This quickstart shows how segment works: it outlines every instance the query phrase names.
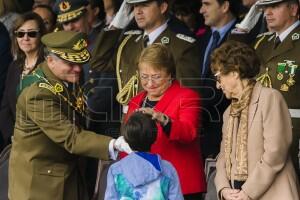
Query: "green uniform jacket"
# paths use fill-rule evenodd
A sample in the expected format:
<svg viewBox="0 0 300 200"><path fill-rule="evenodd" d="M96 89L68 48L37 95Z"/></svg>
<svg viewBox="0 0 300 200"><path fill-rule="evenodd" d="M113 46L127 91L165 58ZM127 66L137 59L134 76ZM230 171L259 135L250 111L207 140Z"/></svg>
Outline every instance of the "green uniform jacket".
<svg viewBox="0 0 300 200"><path fill-rule="evenodd" d="M96 42L96 43L91 62L92 67L96 70L106 69L108 67L116 70L118 58L118 50L120 54L120 58L119 71L116 73L120 73L122 88L126 84L131 77L137 73L137 62L140 54L143 49L143 32L139 30L133 30L125 32L122 38L120 46L124 45L123 49L118 48L113 57L109 59L108 52L113 47L107 48L108 44L116 44L116 40L120 37L120 31L117 30L103 31ZM194 88L200 85L200 78L201 74L200 69L200 50L197 42L194 38L181 34L173 32L168 26L158 37L153 43L164 43L172 53L175 61L176 69L176 78L185 86ZM129 35L130 38L125 44L124 41ZM139 91L143 88L139 87Z"/></svg>
<svg viewBox="0 0 300 200"><path fill-rule="evenodd" d="M258 55L262 61L262 65L260 74L258 77L265 74L268 67L268 72L272 85L272 87L280 91L287 103L289 109L300 109L300 43L300 25L291 32L274 50L275 33L271 34L264 34L258 37L256 45L256 51ZM298 161L298 143L300 135L300 118L292 118L293 130L293 136L292 153L294 164ZM281 90L284 89L283 85L286 84L291 75L296 84L288 87L288 91ZM292 70L292 66L288 64L290 60L293 61L292 64L298 67L294 70Z"/></svg>
<svg viewBox="0 0 300 200"><path fill-rule="evenodd" d="M24 88L18 98L16 108L16 121L9 164L9 200L83 200L88 199L83 179L79 169L79 155L87 156L104 159L108 159L108 148L111 138L80 129L80 128L73 123L73 117L74 111L72 107L49 86L48 82L45 86L45 81L36 81L25 88L26 81L22 81ZM63 83L56 78L49 69L45 62L40 65L40 66L47 80L54 86L59 83L63 88L61 94L69 99L71 99ZM59 91L59 88L55 90Z"/></svg>

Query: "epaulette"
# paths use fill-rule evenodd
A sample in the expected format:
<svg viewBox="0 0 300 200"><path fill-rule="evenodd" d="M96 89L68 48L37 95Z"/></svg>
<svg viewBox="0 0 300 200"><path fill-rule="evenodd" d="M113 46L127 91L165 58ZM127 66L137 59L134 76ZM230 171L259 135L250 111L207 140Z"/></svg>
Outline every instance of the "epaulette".
<svg viewBox="0 0 300 200"><path fill-rule="evenodd" d="M259 34L255 37L258 38L264 36L268 36L274 34L274 32L266 32Z"/></svg>
<svg viewBox="0 0 300 200"><path fill-rule="evenodd" d="M124 31L124 35L137 35L142 34L142 31L140 30L130 30L125 32Z"/></svg>
<svg viewBox="0 0 300 200"><path fill-rule="evenodd" d="M176 34L176 37L182 40L186 41L190 43L193 43L197 40L195 38L182 34Z"/></svg>
<svg viewBox="0 0 300 200"><path fill-rule="evenodd" d="M258 48L262 41L264 41L266 37L267 37L268 41L271 41L275 35L275 33L273 32L264 32L266 33L262 33L258 35L257 35L256 39L257 38L256 42L254 46L255 51L257 48ZM270 36L271 37L268 37L266 36Z"/></svg>

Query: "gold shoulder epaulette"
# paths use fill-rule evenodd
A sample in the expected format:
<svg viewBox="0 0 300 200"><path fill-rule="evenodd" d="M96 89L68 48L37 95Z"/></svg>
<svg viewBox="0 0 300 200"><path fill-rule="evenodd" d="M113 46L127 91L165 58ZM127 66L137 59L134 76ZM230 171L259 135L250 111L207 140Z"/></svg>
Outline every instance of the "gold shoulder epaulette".
<svg viewBox="0 0 300 200"><path fill-rule="evenodd" d="M257 49L261 42L268 36L274 36L274 32L264 32L266 33L262 33L258 35L257 34L257 38L256 36L257 40L254 46L254 49ZM270 37L269 39L271 39Z"/></svg>

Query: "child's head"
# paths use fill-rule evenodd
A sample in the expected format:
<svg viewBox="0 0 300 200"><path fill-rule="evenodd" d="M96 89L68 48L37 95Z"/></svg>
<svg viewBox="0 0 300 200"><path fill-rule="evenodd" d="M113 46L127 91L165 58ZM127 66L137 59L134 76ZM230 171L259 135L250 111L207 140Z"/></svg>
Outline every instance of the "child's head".
<svg viewBox="0 0 300 200"><path fill-rule="evenodd" d="M126 123L122 126L121 130L121 134L124 136L125 140L129 145L132 150L135 151L149 152L152 144L155 142L157 135L157 128L155 120L152 119L151 115L146 114L141 112L134 112L130 117Z"/></svg>

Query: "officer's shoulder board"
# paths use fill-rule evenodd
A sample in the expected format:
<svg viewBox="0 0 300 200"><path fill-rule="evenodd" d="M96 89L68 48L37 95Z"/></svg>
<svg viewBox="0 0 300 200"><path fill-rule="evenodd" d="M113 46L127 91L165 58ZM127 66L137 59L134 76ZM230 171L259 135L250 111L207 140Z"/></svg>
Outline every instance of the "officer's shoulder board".
<svg viewBox="0 0 300 200"><path fill-rule="evenodd" d="M190 43L193 43L197 40L194 38L189 36L179 33L175 35L177 36L176 37L182 40L186 41Z"/></svg>
<svg viewBox="0 0 300 200"><path fill-rule="evenodd" d="M254 49L257 49L265 38L269 38L268 40L272 39L274 36L274 32L264 32L266 33L262 33L258 35L257 34L256 41L256 42L254 46Z"/></svg>
<svg viewBox="0 0 300 200"><path fill-rule="evenodd" d="M265 33L258 34L256 38L260 38L264 36L271 36L271 35L275 33L273 32L263 32Z"/></svg>
<svg viewBox="0 0 300 200"><path fill-rule="evenodd" d="M130 30L125 32L124 31L124 35L137 35L142 34L142 31L140 30Z"/></svg>

